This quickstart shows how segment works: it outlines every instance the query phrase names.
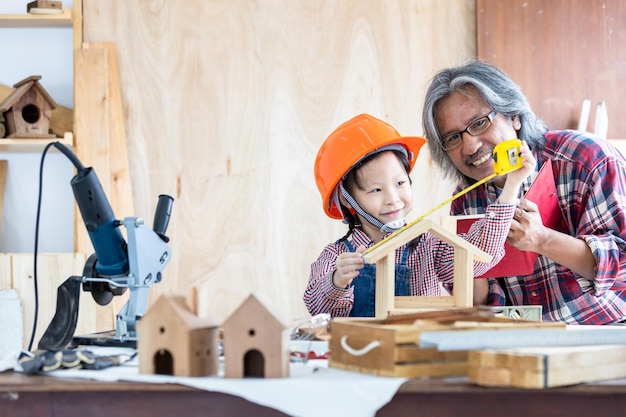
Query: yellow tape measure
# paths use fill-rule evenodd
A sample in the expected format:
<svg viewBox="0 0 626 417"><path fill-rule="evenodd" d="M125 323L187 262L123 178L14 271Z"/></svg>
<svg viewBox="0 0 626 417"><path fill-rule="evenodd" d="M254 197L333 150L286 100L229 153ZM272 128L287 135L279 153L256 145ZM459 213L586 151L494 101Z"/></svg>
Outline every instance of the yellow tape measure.
<svg viewBox="0 0 626 417"><path fill-rule="evenodd" d="M387 237L364 251L361 255L365 255L389 240L395 237L401 233L419 222L429 215L470 191L485 183L493 178L513 171L522 167L523 158L519 156L519 149L522 141L518 139L510 139L496 145L493 151L494 169L494 173L473 184L439 204L430 210L391 234Z"/></svg>

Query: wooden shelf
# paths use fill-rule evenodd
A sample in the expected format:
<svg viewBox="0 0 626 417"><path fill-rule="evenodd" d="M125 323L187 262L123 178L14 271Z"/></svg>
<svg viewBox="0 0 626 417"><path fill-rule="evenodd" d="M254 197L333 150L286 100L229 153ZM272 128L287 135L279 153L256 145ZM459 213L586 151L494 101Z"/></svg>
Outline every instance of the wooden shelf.
<svg viewBox="0 0 626 417"><path fill-rule="evenodd" d="M74 28L73 13L71 8L64 8L61 13L56 13L34 14L30 13L18 14L0 14L0 28ZM57 141L69 147L73 147L73 132L65 132L64 137L50 138L0 138L0 152L40 152L51 142ZM74 40L74 44L80 46L83 38L77 37L75 32ZM80 24L80 19L81 13L79 8L77 14L79 20L76 24Z"/></svg>
<svg viewBox="0 0 626 417"><path fill-rule="evenodd" d="M21 14L8 14L0 15L0 28L35 28L58 27L72 27L72 10L66 7L61 14L31 14L27 13Z"/></svg>
<svg viewBox="0 0 626 417"><path fill-rule="evenodd" d="M0 152L40 152L44 150L45 146L52 142L57 141L69 147L73 147L73 132L66 132L63 138L38 139L28 138L13 138L9 139L5 138L0 138Z"/></svg>

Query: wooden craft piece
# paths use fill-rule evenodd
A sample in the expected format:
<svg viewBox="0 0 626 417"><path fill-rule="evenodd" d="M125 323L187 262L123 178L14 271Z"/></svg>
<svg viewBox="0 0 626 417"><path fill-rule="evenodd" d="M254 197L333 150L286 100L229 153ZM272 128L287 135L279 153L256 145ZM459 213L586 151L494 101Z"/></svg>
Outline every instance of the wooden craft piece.
<svg viewBox="0 0 626 417"><path fill-rule="evenodd" d="M376 278L375 319L383 319L396 310L435 308L471 307L473 303L473 261L490 262L493 257L444 227L428 219L425 219L412 225L401 233L389 238L363 256L367 263L376 263ZM426 232L431 233L454 248L454 296L427 297L415 296L394 297L394 258L396 249Z"/></svg>
<svg viewBox="0 0 626 417"><path fill-rule="evenodd" d="M73 109L59 104L57 102L57 106L51 111L50 126L50 131L58 137L62 138L69 132L73 132ZM14 90L14 89L6 85L0 84L0 100L4 101ZM5 137L4 122L4 117L0 113L0 138Z"/></svg>
<svg viewBox="0 0 626 417"><path fill-rule="evenodd" d="M52 110L56 107L56 103L39 83L41 76L30 76L14 85L15 90L0 104L0 111L4 116L5 120L6 138L52 138L56 136L49 133L50 122Z"/></svg>
<svg viewBox="0 0 626 417"><path fill-rule="evenodd" d="M218 323L210 318L199 318L186 304L183 296L163 296L155 302L137 324L138 339L137 346L139 361L139 372L147 374L164 374L185 377L195 377L213 375L218 374L219 354L219 328Z"/></svg>
<svg viewBox="0 0 626 417"><path fill-rule="evenodd" d="M290 357L289 344L290 328L271 310L270 303L266 300L262 300L258 294L251 294L225 321L222 326L224 337L224 355L225 377L230 378L256 377L275 378L289 377L289 361Z"/></svg>

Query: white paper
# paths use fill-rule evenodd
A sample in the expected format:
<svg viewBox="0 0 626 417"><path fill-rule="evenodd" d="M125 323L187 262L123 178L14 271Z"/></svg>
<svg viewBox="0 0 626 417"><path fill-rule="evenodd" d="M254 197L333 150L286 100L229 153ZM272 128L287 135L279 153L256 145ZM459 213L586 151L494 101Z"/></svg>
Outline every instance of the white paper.
<svg viewBox="0 0 626 417"><path fill-rule="evenodd" d="M149 383L168 383L184 385L199 389L226 393L238 396L255 403L276 409L292 416L311 417L351 416L356 417L374 416L379 409L390 401L406 378L381 377L329 368L326 360L311 360L304 364L291 363L290 368L290 376L286 378L259 378L227 379L221 375L206 377L178 377L163 375L142 374L138 373L137 360L135 359L121 366L113 367L102 370L61 370L48 373L57 377L81 378L105 381L131 381ZM126 353L119 349L102 351L97 348L91 349L96 355ZM323 353L324 347L317 343L314 350L318 353Z"/></svg>
<svg viewBox="0 0 626 417"><path fill-rule="evenodd" d="M14 369L22 349L23 331L23 326L21 302L14 288L6 290L0 290L0 336L0 372L10 369Z"/></svg>

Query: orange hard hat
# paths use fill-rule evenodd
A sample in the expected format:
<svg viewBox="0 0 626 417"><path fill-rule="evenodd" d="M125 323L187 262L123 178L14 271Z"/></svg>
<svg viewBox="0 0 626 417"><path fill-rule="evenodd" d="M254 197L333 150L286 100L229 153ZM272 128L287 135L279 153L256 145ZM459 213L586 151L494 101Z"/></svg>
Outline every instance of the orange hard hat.
<svg viewBox="0 0 626 417"><path fill-rule="evenodd" d="M360 114L341 125L331 133L321 146L317 155L314 168L314 173L317 186L322 198L324 211L330 217L336 219L344 219L336 198L336 189L340 181L360 160L373 153L391 145L400 145L406 151L410 170L412 170L417 158L420 148L426 143L426 139L421 137L402 137L391 125L368 114Z"/></svg>

